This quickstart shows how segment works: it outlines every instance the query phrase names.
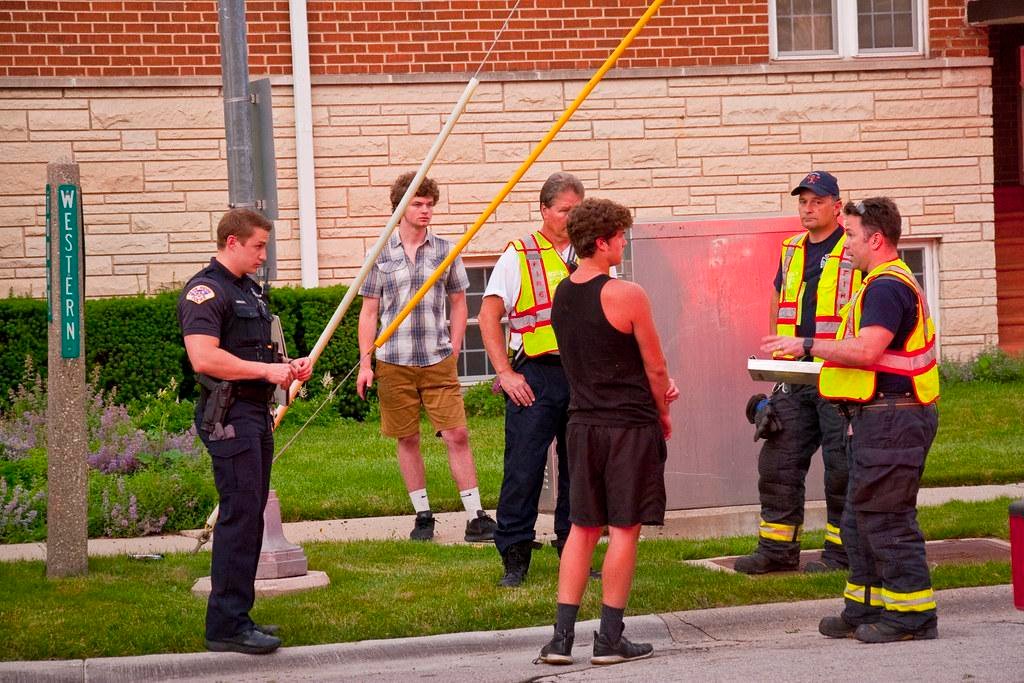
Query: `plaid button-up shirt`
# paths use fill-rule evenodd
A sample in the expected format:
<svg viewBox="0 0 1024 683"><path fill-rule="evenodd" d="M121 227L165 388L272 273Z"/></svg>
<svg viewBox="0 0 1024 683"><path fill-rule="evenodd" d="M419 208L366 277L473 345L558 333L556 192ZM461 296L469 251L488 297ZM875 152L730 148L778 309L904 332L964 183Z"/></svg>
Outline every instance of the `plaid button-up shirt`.
<svg viewBox="0 0 1024 683"><path fill-rule="evenodd" d="M376 352L377 359L392 364L422 367L436 364L453 353L445 312L446 298L448 294L466 290L470 284L461 257L457 257L393 334ZM417 249L415 263L409 262L397 232L381 252L359 291L360 296L380 299L380 325L378 332L391 324L397 315L451 251L451 243L428 232L426 241Z"/></svg>

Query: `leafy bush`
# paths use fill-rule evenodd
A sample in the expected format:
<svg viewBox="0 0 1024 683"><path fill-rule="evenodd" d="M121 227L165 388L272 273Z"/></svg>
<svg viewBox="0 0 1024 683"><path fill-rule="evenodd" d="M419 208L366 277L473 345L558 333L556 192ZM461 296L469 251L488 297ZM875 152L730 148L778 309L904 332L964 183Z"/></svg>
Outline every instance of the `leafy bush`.
<svg viewBox="0 0 1024 683"><path fill-rule="evenodd" d="M108 393L117 387L119 399L129 407L138 402L145 403L173 378L178 398L191 399L197 395L195 378L184 350L176 312L178 291L168 291L152 297L141 296L88 300L85 304L85 361L90 374L98 369L97 387ZM46 301L23 298L0 299L0 401L4 400L23 378L26 358L30 359L45 380L48 358ZM286 344L292 358L308 355L348 289L341 285L316 289L272 288L269 293L271 307L281 318ZM360 301L355 301L321 355L315 369L316 376L344 377L358 360L357 326ZM363 419L370 407L349 387L338 392L334 408L342 416ZM180 405L167 415L169 429L179 425L186 406ZM326 395L315 379L310 385L310 397ZM141 416L147 431L153 424L151 419ZM164 413L171 405L164 403Z"/></svg>
<svg viewBox="0 0 1024 683"><path fill-rule="evenodd" d="M180 430L183 419L179 413L191 413L191 407L176 399L174 382L157 393L155 400L133 404L142 407L140 417L132 417L128 409L116 401L116 393L96 388L101 371L94 369L86 409L89 473L89 530L92 535L132 536L200 526L217 499L211 473L192 425ZM26 380L10 393L11 411L0 416L0 536L0 542L16 542L46 539L45 497L47 469L46 430L39 416L45 416L46 394L38 373L29 362L25 367Z"/></svg>
<svg viewBox="0 0 1024 683"><path fill-rule="evenodd" d="M467 415L487 417L504 415L505 407L505 399L503 394L494 394L491 389L491 381L483 381L468 389L464 395L464 402Z"/></svg>
<svg viewBox="0 0 1024 683"><path fill-rule="evenodd" d="M974 357L965 361L943 361L939 367L942 381L951 383L977 381L983 381L1001 383L1018 381L1024 379L1024 354L1011 355L997 348L987 348Z"/></svg>
<svg viewBox="0 0 1024 683"><path fill-rule="evenodd" d="M41 532L45 537L45 509L46 493L44 489L23 487L20 483L10 486L4 478L0 478L0 543L16 543L34 540L38 540Z"/></svg>

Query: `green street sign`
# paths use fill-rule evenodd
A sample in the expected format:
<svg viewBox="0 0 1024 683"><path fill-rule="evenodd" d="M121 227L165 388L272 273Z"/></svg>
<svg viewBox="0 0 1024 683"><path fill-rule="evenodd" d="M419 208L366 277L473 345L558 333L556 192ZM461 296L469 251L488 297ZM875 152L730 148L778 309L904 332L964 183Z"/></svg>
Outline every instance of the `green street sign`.
<svg viewBox="0 0 1024 683"><path fill-rule="evenodd" d="M61 354L63 358L78 358L81 354L82 316L81 278L79 274L81 251L81 228L79 219L80 211L79 204L80 200L78 186L63 183L57 190L57 224L59 244L59 322L61 330Z"/></svg>

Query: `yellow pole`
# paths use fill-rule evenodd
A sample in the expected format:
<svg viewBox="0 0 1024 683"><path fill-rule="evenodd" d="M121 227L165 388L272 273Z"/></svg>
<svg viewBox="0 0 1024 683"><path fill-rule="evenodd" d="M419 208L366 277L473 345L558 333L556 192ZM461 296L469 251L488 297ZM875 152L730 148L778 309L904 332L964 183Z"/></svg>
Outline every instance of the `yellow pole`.
<svg viewBox="0 0 1024 683"><path fill-rule="evenodd" d="M573 114L610 69L662 4L664 0L653 0L650 6L564 112L513 175L458 242L447 256L391 323L378 336L374 341L374 347L378 348L385 343L465 247L544 150Z"/></svg>

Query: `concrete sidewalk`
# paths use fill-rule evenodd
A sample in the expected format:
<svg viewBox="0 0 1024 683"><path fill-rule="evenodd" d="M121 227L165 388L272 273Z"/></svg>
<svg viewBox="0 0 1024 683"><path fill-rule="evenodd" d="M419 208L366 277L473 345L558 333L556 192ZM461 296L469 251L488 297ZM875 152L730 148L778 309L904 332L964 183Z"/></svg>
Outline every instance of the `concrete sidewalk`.
<svg viewBox="0 0 1024 683"><path fill-rule="evenodd" d="M706 538L755 534L758 525L759 505L668 511L664 527L644 527L644 538ZM288 523L283 525L286 538L293 543L325 541L394 540L407 539L414 519L411 515ZM196 548L199 531L188 531L177 534L125 539L92 539L87 543L90 556L185 552L191 552ZM918 499L920 506L937 505L954 500L973 501L991 500L1001 497L1024 498L1024 483L1012 484L921 489ZM463 512L436 513L435 541L441 543L462 543L466 518ZM41 543L0 545L0 561L46 560L46 545ZM825 501L811 501L806 504L804 529L823 529L825 522ZM537 524L538 538L543 541L553 538L553 517L549 514L540 514ZM202 549L209 552L210 544L206 544Z"/></svg>
<svg viewBox="0 0 1024 683"><path fill-rule="evenodd" d="M935 640L869 646L853 640L830 640L817 633L820 617L837 614L843 605L840 599L709 609L627 618L626 635L636 641L654 644L655 657L606 668L588 663L596 621L578 623L574 665L557 667L531 663L552 632L550 626L511 630L283 648L270 656L256 657L233 654L197 653L63 661L0 663L1 681L279 681L366 681L407 683L424 678L454 683L522 681L694 681L758 681L770 679L789 682L926 680L932 682L972 680L1024 681L1024 612L1015 610L1009 585L941 591L937 593L940 638Z"/></svg>

